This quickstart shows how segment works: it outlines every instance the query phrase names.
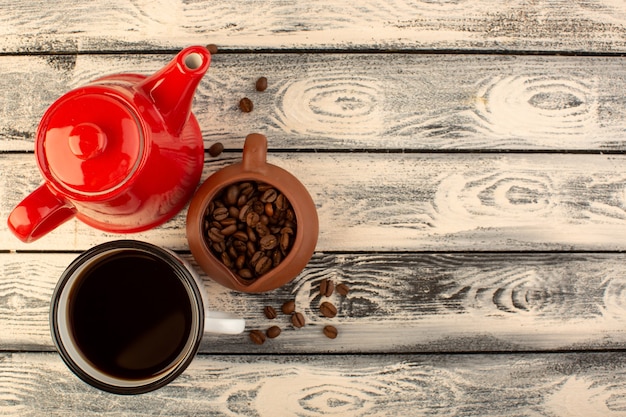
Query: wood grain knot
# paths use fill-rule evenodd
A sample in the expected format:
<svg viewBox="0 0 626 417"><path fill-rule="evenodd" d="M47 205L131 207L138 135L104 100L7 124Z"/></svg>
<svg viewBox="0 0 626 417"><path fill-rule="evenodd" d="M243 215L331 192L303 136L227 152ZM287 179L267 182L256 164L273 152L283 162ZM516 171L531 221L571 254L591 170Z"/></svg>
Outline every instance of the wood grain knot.
<svg viewBox="0 0 626 417"><path fill-rule="evenodd" d="M296 411L295 415L335 415L339 416L352 415L368 415L376 405L374 399L378 396L383 394L378 388L363 384L359 384L348 378L342 378L335 375L330 376L310 374L306 375L302 374L294 377L274 378L260 388L257 397L257 402L263 406L268 415L282 415L286 409Z"/></svg>
<svg viewBox="0 0 626 417"><path fill-rule="evenodd" d="M379 91L376 79L357 76L353 77L327 75L297 80L286 84L278 91L278 102L275 122L284 130L301 134L328 136L330 130L333 135L355 137L366 134L371 135L373 131L377 131L381 125L377 120L379 112L377 98L384 95Z"/></svg>
<svg viewBox="0 0 626 417"><path fill-rule="evenodd" d="M604 290L603 305L604 303L604 315L621 321L626 314L626 278L616 276L606 282Z"/></svg>
<svg viewBox="0 0 626 417"><path fill-rule="evenodd" d="M485 182L483 187L476 189L479 201L486 207L490 207L497 208L504 211L521 211L526 213L544 210L549 204L550 193L548 184L543 180L538 178L524 177L513 174L510 176L494 176Z"/></svg>
<svg viewBox="0 0 626 417"><path fill-rule="evenodd" d="M596 128L596 114L597 106L593 89L593 81L573 78L559 78L555 76L525 74L513 76L498 76L483 80L478 87L476 103L474 110L476 122L483 128L493 133L510 136L534 136L580 134Z"/></svg>
<svg viewBox="0 0 626 417"><path fill-rule="evenodd" d="M556 203L551 178L536 173L518 172L503 170L502 172L473 176L463 176L454 174L442 180L434 201L434 207L437 212L437 218L441 220L438 227L447 232L465 230L478 227L509 227L513 224L520 225L524 224L535 225L538 217L549 217L553 214Z"/></svg>

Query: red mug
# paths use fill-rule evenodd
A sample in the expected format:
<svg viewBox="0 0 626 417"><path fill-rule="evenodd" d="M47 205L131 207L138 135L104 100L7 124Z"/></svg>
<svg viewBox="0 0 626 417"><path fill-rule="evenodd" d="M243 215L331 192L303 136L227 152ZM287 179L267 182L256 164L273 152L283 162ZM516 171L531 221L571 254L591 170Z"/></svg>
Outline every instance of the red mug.
<svg viewBox="0 0 626 417"><path fill-rule="evenodd" d="M166 66L150 77L136 74L117 74L98 79L61 97L46 111L37 129L35 155L45 182L17 205L8 218L9 229L22 241L31 242L43 236L74 216L90 226L112 233L127 233L143 231L165 222L181 210L191 197L201 177L204 155L203 141L199 125L190 108L197 85L210 66L211 55L205 47L193 46L183 50Z"/></svg>

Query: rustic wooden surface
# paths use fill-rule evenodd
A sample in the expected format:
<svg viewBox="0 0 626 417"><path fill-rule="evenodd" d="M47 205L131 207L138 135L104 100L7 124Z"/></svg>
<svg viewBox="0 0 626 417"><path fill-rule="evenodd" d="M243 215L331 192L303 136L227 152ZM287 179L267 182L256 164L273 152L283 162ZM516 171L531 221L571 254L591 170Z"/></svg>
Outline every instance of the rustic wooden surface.
<svg viewBox="0 0 626 417"><path fill-rule="evenodd" d="M244 137L254 131L269 138L269 161L292 172L310 190L320 215L320 237L315 255L301 275L283 288L264 294L243 294L225 289L204 276L212 308L234 312L246 318L248 330L280 325L284 333L260 347L250 343L245 335L204 338L199 356L178 380L155 392L130 398L107 394L85 385L65 367L51 344L48 321L51 294L61 272L82 251L104 241L131 237L174 249L192 262L184 232L185 211L155 230L130 236L106 234L73 220L33 244L21 244L2 223L0 230L0 415L17 416L204 416L208 415L249 416L622 416L626 415L626 99L626 5L618 0L505 2L431 0L278 2L180 1L88 2L67 0L51 5L34 0L0 4L0 217L5 220L12 207L42 182L33 155L34 133L42 113L58 96L99 76L117 72L153 73L187 45L214 43L221 47L195 96L194 107L207 147L220 140L228 150L217 158L206 157L203 178L240 158ZM332 294L340 314L330 320L319 315L319 283L324 277L352 288L347 297ZM303 329L294 329L283 315L271 322L261 313L265 305L277 306L293 298L308 321ZM236 106L243 95L254 100L254 112L243 115ZM264 93L254 92L254 80L267 75L270 87ZM336 340L324 338L321 328L332 323L340 330Z"/></svg>

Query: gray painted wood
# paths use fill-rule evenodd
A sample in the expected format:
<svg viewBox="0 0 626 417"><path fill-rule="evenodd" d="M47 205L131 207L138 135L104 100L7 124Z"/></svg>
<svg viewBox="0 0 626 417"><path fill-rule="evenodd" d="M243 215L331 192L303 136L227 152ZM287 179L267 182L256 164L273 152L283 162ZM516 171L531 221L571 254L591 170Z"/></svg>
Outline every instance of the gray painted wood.
<svg viewBox="0 0 626 417"><path fill-rule="evenodd" d="M625 198L623 183L626 176L626 158L622 155L436 153L432 154L378 153L369 154L303 153L270 153L268 161L291 172L307 187L316 205L320 221L318 251L487 250L623 250L626 231ZM0 229L0 250L79 250L107 240L129 236L103 233L72 220L33 244L22 244L6 228ZM32 154L6 154L0 160L0 216L6 218L14 206L39 185L41 178ZM157 229L130 236L181 250L187 250L185 231L185 209L177 217ZM204 177L227 165L240 160L240 154L230 153L206 160Z"/></svg>
<svg viewBox="0 0 626 417"><path fill-rule="evenodd" d="M59 274L80 251L107 240L132 237L188 253L184 231L184 213L155 230L132 236L101 233L72 220L34 245L21 244L0 226L0 415L34 416L275 415L586 416L622 416L626 413L624 252L625 218L624 104L626 8L617 0L509 2L406 0L355 2L178 1L92 2L65 0L53 7L38 0L0 4L0 218L5 219L13 205L41 183L32 152L37 121L56 97L99 76L115 72L153 73L185 45L215 43L221 48L196 94L194 105L207 147L220 140L230 151L217 158L206 158L204 177L238 159L244 136L257 130L270 139L270 161L296 174L312 193L321 217L318 251L303 273L287 286L265 294L237 294L206 279L212 307L238 313L248 321L248 330L280 323L284 333L259 347L245 335L204 338L200 355L184 375L160 391L137 397L112 396L92 389L73 376L53 351L47 322L51 294ZM318 286L323 277L350 285L348 297L330 296L340 312L333 320L320 317ZM270 324L261 309L294 298L308 321L304 329L293 329L282 315ZM236 102L248 95L256 104L253 113L241 114ZM337 326L340 335L333 341L320 334L326 322ZM253 91L254 80L263 74L270 80L266 93Z"/></svg>
<svg viewBox="0 0 626 417"><path fill-rule="evenodd" d="M383 0L360 2L326 0L306 3L296 2L274 2L259 0L234 4L227 0L134 2L116 1L87 4L79 0L65 0L52 7L40 0L17 2L3 1L0 21L1 53L30 52L160 50L184 46L190 43L214 43L231 50L312 48L316 49L417 50L547 51L622 52L626 49L625 33L626 15L623 4L618 0L511 2L473 1L465 0L455 1Z"/></svg>
<svg viewBox="0 0 626 417"><path fill-rule="evenodd" d="M623 381L626 376L626 358L624 353L583 353L494 355L442 355L264 356L198 356L185 373L170 385L158 391L140 396L118 396L100 392L80 382L61 362L57 355L42 353L0 354L0 414L7 416L200 416L215 415L238 416L308 416L327 415L350 416L492 416L617 417L625 414Z"/></svg>
<svg viewBox="0 0 626 417"><path fill-rule="evenodd" d="M495 253L439 254L400 253L380 254L323 254L319 253L294 281L281 288L265 294L246 294L229 291L213 282L194 264L194 268L205 278L211 309L233 312L247 320L247 330L258 329L264 331L274 324L282 328L281 335L259 347L249 342L247 334L234 336L207 336L200 351L207 353L313 353L456 352L566 350L622 348L626 343L625 293L626 277L624 254L499 254ZM47 321L51 295L59 276L76 255L72 254L0 254L0 266L3 276L0 286L0 330L3 350L53 350ZM303 329L294 329L287 315L281 314L274 320L267 319L263 313L264 306L274 306L278 312L282 304L292 298L308 323ZM345 297L335 293L329 297L319 296L319 285L323 278L347 285L351 290ZM332 319L324 318L317 307L326 300L338 306L338 316ZM336 340L326 339L321 330L330 323L340 331ZM190 254L185 258L194 262Z"/></svg>
<svg viewBox="0 0 626 417"><path fill-rule="evenodd" d="M626 112L622 96L626 88L626 65L621 57L589 57L403 54L228 54L216 55L195 96L194 111L201 125L207 148L218 140L228 148L240 149L245 136L251 132L260 132L269 136L271 148L308 149L515 150L568 150L621 151L625 149L624 136ZM46 108L66 92L107 74L125 72L153 73L170 61L172 54L144 55L121 55L6 56L0 58L0 99L4 103L0 108L0 151L33 151L36 128ZM252 113L244 114L237 108L238 101L247 95L256 104ZM269 88L263 93L255 92L254 83L259 76L269 77Z"/></svg>

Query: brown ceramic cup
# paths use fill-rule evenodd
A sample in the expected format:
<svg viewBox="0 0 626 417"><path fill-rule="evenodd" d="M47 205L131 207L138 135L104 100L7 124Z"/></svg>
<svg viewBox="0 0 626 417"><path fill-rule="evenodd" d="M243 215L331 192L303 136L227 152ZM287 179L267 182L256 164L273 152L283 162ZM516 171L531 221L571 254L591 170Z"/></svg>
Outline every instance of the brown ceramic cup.
<svg viewBox="0 0 626 417"><path fill-rule="evenodd" d="M306 266L313 254L318 239L319 225L314 202L303 184L289 172L279 167L266 162L267 150L267 138L260 134L249 134L245 140L242 161L224 168L211 175L199 188L191 201L187 216L187 237L191 251L198 264L210 278L227 287L238 291L254 293L269 291L278 288L295 278ZM280 263L268 272L253 280L245 280L225 266L210 250L207 239L203 234L203 225L205 213L210 203L220 192L230 185L245 181L252 181L269 184L284 194L289 201L295 214L297 227L293 244L289 252Z"/></svg>

